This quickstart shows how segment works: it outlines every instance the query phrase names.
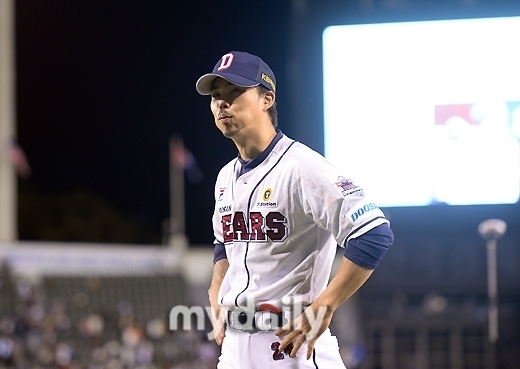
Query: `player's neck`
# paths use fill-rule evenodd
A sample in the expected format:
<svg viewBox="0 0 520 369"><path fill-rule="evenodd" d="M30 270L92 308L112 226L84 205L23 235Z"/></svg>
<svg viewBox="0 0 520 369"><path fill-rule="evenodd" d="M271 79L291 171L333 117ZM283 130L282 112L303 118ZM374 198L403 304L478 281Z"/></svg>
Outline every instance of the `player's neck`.
<svg viewBox="0 0 520 369"><path fill-rule="evenodd" d="M239 152L241 159L246 160L251 160L255 158L263 152L269 145L272 141L276 135L276 131L271 125L272 129L266 129L258 130L255 132L251 132L244 140L236 141L235 142Z"/></svg>

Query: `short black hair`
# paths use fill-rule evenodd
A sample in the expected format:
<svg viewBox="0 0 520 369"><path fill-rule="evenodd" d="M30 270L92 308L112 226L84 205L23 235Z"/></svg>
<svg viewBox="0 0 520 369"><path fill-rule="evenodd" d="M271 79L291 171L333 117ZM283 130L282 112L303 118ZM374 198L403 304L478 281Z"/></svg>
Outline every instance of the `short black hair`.
<svg viewBox="0 0 520 369"><path fill-rule="evenodd" d="M267 111L271 119L272 125L273 123L274 128L277 128L278 124L277 119L277 113L276 100L275 100L272 106ZM264 94L271 90L269 90L266 88L260 85L258 86L259 92L260 94Z"/></svg>

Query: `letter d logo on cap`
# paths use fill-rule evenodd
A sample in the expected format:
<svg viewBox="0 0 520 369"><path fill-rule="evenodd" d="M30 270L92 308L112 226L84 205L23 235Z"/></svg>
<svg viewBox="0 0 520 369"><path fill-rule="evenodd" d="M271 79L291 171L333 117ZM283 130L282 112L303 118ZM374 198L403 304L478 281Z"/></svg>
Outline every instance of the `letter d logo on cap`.
<svg viewBox="0 0 520 369"><path fill-rule="evenodd" d="M222 59L221 64L217 70L221 70L226 69L230 67L233 61L234 55L230 53L226 54L222 57Z"/></svg>

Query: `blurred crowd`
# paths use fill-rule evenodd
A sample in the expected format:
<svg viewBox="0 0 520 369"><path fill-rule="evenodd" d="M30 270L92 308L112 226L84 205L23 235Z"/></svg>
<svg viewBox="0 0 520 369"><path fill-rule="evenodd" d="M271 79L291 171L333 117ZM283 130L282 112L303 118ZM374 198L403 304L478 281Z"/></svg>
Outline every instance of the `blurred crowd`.
<svg viewBox="0 0 520 369"><path fill-rule="evenodd" d="M5 265L0 270L0 369L175 369L202 369L215 368L218 354L218 346L212 341L208 341L206 332L191 330L169 331L167 316L162 316L142 321L129 301L120 300L112 311L90 311L84 315L77 315L77 304L89 305L88 296L79 294L70 299L50 295L44 283L13 276Z"/></svg>

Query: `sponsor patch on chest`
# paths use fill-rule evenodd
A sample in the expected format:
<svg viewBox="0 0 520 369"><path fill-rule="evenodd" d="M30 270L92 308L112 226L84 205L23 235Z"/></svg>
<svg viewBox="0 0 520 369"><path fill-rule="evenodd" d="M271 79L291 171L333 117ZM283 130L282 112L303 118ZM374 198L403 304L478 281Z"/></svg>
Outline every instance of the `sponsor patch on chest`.
<svg viewBox="0 0 520 369"><path fill-rule="evenodd" d="M271 200L273 193L273 192L272 188L268 187L262 191L261 196L261 200L256 203L256 207L263 208L275 208L278 206L277 201Z"/></svg>
<svg viewBox="0 0 520 369"><path fill-rule="evenodd" d="M256 205L256 207L263 208L276 208L278 205L276 201L272 201L268 202L258 202Z"/></svg>
<svg viewBox="0 0 520 369"><path fill-rule="evenodd" d="M223 200L226 188L224 186L223 188L219 188L219 193L217 201L221 201Z"/></svg>

